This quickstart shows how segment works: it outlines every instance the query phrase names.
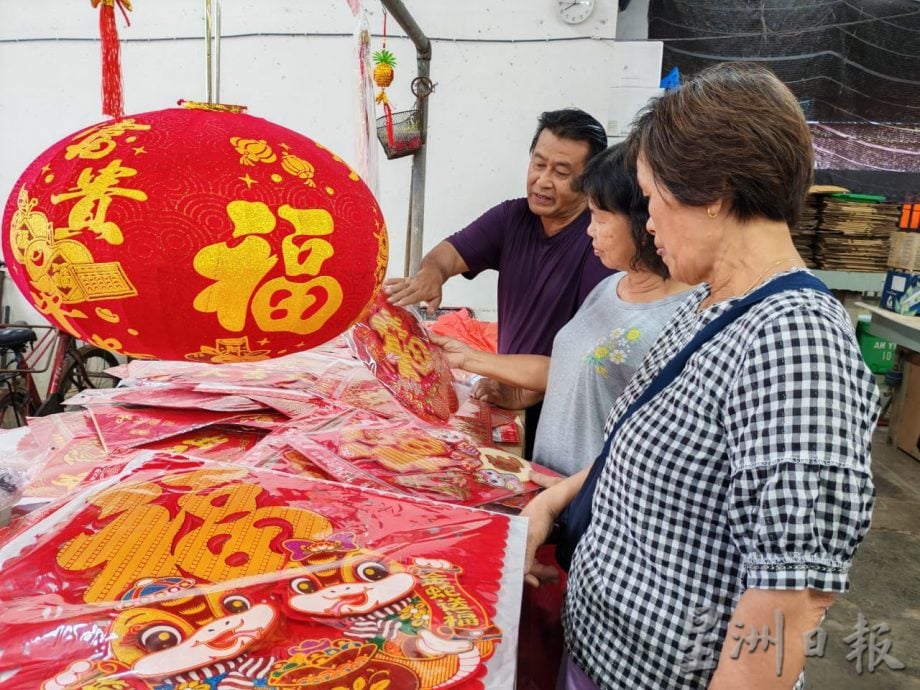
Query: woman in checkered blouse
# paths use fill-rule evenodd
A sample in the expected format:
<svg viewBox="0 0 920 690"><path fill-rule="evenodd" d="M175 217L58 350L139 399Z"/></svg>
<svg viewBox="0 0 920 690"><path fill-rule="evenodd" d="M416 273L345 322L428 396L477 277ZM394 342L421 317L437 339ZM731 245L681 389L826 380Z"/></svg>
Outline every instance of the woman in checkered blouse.
<svg viewBox="0 0 920 690"><path fill-rule="evenodd" d="M805 656L815 653L818 626L837 593L846 592L851 560L869 525L874 496L868 453L878 410L878 390L860 355L848 315L830 294L811 288L774 293L703 344L672 383L631 416L616 433L594 493L592 519L572 558L564 618L569 659L559 686L575 690L685 688L719 690L801 687ZM687 284L702 283L680 307L609 414L607 431L669 360L704 326L728 310L740 297L780 275L805 269L790 237L812 178L813 158L809 130L794 95L769 71L754 65L721 64L707 70L650 105L637 120L628 141L649 206L648 229L673 277ZM555 520L584 482L588 469L544 491L524 512L530 519L526 580L535 585L552 574L532 560L535 547L547 539Z"/></svg>

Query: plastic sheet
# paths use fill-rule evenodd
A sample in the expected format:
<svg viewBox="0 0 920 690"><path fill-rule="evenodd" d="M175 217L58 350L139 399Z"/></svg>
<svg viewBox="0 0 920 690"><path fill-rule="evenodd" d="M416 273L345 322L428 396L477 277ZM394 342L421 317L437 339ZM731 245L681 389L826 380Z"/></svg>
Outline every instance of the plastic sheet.
<svg viewBox="0 0 920 690"><path fill-rule="evenodd" d="M444 429L427 431L405 421L353 422L334 430L309 434L314 446L300 445L299 449L331 476L341 481L379 487L448 502L471 506L483 505L524 493L537 491L540 487L529 480L531 463L517 456L499 449L474 445L463 432Z"/></svg>
<svg viewBox="0 0 920 690"><path fill-rule="evenodd" d="M426 690L430 688L496 689L513 687L516 623L525 532L521 519L256 469L150 454L116 476L85 489L67 502L48 509L0 546L0 603L4 609L0 673L3 688L58 690L103 688L223 690L229 688Z"/></svg>

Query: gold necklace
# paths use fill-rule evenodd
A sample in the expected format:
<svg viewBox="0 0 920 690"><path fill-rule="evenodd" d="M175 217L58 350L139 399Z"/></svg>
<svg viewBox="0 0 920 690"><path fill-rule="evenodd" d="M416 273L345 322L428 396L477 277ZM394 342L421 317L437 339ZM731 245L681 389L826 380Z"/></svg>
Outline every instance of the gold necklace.
<svg viewBox="0 0 920 690"><path fill-rule="evenodd" d="M745 290L736 296L747 294L749 292L763 280L771 270L785 263L800 260L799 256L793 257L786 257L770 263L754 280ZM700 312L716 302L711 291L707 298L702 301L696 311ZM722 299L728 299L737 295L732 295Z"/></svg>
<svg viewBox="0 0 920 690"><path fill-rule="evenodd" d="M800 261L799 255L794 257L787 257L776 261L768 265L741 294L746 294L749 292L763 280L771 270L785 263L793 261Z"/></svg>

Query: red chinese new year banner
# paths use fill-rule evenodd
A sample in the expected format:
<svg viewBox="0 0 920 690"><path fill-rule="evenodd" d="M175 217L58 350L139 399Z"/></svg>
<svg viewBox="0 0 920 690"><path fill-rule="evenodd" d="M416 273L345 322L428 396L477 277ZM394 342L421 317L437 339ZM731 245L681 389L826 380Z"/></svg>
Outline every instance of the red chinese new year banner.
<svg viewBox="0 0 920 690"><path fill-rule="evenodd" d="M227 688L427 690L437 688L507 688L513 683L515 623L520 599L524 520L274 472L157 455L130 464L122 474L88 487L0 545L0 603L4 612L0 675L8 689L74 690L79 689L222 690Z"/></svg>
<svg viewBox="0 0 920 690"><path fill-rule="evenodd" d="M440 349L433 345L416 317L407 310L389 304L385 295L380 292L368 310L355 325L351 332L354 350L358 356L405 409L426 422L444 424L458 409L459 403L452 385L452 377L449 365Z"/></svg>

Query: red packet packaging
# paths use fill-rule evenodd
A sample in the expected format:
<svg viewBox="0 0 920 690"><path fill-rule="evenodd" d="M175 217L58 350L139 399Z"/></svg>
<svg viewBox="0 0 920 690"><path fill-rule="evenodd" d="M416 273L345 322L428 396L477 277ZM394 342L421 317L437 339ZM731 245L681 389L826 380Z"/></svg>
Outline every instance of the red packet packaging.
<svg viewBox="0 0 920 690"><path fill-rule="evenodd" d="M379 293L370 307L351 330L351 338L356 355L367 366L403 407L416 416L429 423L446 423L451 414L458 410L459 403L452 384L452 377L449 366L441 350L431 343L417 316L406 310L388 303L384 294Z"/></svg>
<svg viewBox="0 0 920 690"><path fill-rule="evenodd" d="M382 421L372 423L350 422L335 430L307 434L308 438L327 452L301 447L302 451L339 481L365 484L368 475L391 486L395 490L468 506L477 506L536 490L540 487L529 481L529 462L499 449L472 444L465 433L444 427L423 429L407 421Z"/></svg>
<svg viewBox="0 0 920 690"><path fill-rule="evenodd" d="M253 468L148 453L116 475L84 489L0 543L0 603L4 611L0 672L5 688L55 690L98 688L157 690L230 688L435 690L495 690L512 687L526 526L521 519Z"/></svg>

